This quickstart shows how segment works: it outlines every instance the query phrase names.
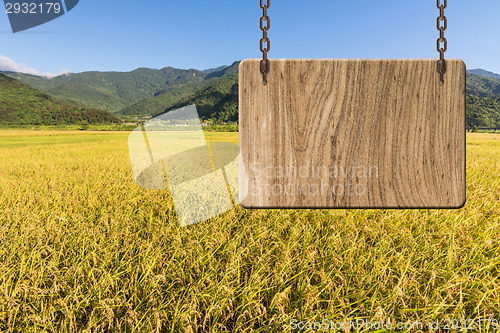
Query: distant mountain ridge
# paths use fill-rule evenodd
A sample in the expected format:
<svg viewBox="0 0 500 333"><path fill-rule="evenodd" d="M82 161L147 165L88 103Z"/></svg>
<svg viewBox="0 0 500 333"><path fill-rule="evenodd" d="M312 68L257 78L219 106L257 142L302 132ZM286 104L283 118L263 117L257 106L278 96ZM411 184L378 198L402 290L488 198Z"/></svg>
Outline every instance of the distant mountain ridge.
<svg viewBox="0 0 500 333"><path fill-rule="evenodd" d="M137 103L124 108L116 113L118 115L153 115L161 113L165 110L171 108L174 104L178 103L187 97L206 87L208 87L212 84L216 84L217 80L229 76L238 74L240 62L235 62L230 66L223 66L211 71L207 72L203 81L189 83L179 87L169 88L162 92L157 94L153 97L141 101Z"/></svg>
<svg viewBox="0 0 500 333"><path fill-rule="evenodd" d="M500 79L500 74L498 74L482 69L474 69L470 70L467 70L467 73L474 74L480 76L497 79Z"/></svg>
<svg viewBox="0 0 500 333"><path fill-rule="evenodd" d="M84 124L121 123L120 119L106 111L88 108L64 101L60 100L33 88L10 77L0 74L0 124L5 125L49 125L72 124Z"/></svg>
<svg viewBox="0 0 500 333"><path fill-rule="evenodd" d="M209 74L213 72L221 71L230 66L224 65L222 66L220 66L216 68L214 68L203 70L204 73Z"/></svg>
<svg viewBox="0 0 500 333"><path fill-rule="evenodd" d="M183 97L201 86L200 84L211 78L223 76L230 66L222 66L215 69L202 71L194 69L179 69L168 67L160 69L140 68L130 72L95 72L72 73L52 78L48 78L13 72L4 72L4 74L29 85L34 88L45 92L55 97L80 103L89 107L115 112L146 99L159 95L172 89L177 89L178 93L176 96ZM182 87L188 86L184 95Z"/></svg>

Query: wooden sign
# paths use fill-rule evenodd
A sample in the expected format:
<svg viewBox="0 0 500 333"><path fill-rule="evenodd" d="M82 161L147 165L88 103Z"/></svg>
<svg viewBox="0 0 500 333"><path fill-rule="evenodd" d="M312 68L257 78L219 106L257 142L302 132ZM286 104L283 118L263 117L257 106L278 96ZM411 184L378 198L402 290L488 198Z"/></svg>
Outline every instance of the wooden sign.
<svg viewBox="0 0 500 333"><path fill-rule="evenodd" d="M240 64L239 90L241 159L240 164L240 204L247 208L461 208L466 200L465 146L466 68L462 60L448 60L444 86L440 84L436 71L436 60L399 60L394 59L374 60L349 59L343 60L272 60L267 85L263 85L258 60L248 59Z"/></svg>

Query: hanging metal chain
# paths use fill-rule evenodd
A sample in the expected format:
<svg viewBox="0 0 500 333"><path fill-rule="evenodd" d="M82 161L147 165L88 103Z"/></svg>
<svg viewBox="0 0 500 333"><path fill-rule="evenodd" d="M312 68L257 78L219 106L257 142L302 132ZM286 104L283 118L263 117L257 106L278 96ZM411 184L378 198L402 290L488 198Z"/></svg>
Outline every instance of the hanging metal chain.
<svg viewBox="0 0 500 333"><path fill-rule="evenodd" d="M267 83L267 76L270 71L270 62L267 57L267 54L270 50L270 40L267 35L270 28L270 19L267 12L270 6L270 0L267 0L265 5L264 0L260 0L260 6L263 11L263 15L260 19L260 28L263 32L263 37L260 41L260 49L263 54L263 58L260 64L260 71L263 76L263 84L266 85Z"/></svg>
<svg viewBox="0 0 500 333"><path fill-rule="evenodd" d="M437 0L437 7L440 11L440 15L437 19L437 28L440 33L440 35L437 41L437 50L440 55L440 57L437 63L437 71L440 76L440 83L444 85L444 75L447 71L447 64L445 58L445 53L447 50L447 40L445 37L445 32L447 29L447 18L445 15L445 10L447 7L447 0L442 0ZM270 71L270 62L267 57L267 54L270 50L270 40L268 37L268 32L270 28L270 19L267 12L270 7L270 0L260 0L260 6L263 11L263 15L260 19L260 28L263 32L263 36L260 41L260 50L263 54L263 58L260 63L260 71L263 76L263 84L267 85L267 76ZM443 1L443 4L440 3Z"/></svg>
<svg viewBox="0 0 500 333"><path fill-rule="evenodd" d="M440 75L440 81L441 85L444 84L444 75L447 70L447 64L444 56L447 49L447 40L444 35L444 33L447 29L447 18L444 13L444 12L447 7L447 0L443 0L443 4L441 4L441 0L437 0L437 6L440 11L440 15L437 19L437 28L440 32L440 36L437 41L437 50L440 54L440 58L437 63L437 71Z"/></svg>

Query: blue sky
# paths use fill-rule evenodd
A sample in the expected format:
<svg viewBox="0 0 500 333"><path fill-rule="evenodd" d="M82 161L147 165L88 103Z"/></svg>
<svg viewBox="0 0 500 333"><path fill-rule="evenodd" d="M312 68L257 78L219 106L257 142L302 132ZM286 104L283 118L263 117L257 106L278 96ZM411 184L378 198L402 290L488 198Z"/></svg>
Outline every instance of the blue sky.
<svg viewBox="0 0 500 333"><path fill-rule="evenodd" d="M0 66L16 65L45 73L78 72L90 70L113 71L126 71L141 67L161 68L166 66L205 69L231 63L236 60L259 57L258 44L261 33L258 26L261 13L258 0L220 0L216 1L198 0L80 0L79 5L62 17L30 31L12 34L3 6L0 15ZM271 25L271 58L437 58L436 41L438 34L436 27L437 10L435 0L379 0L340 1L336 0L272 0L270 9ZM447 36L449 45L447 57L464 59L469 69L480 67L500 74L500 0L450 0L447 8L448 24Z"/></svg>

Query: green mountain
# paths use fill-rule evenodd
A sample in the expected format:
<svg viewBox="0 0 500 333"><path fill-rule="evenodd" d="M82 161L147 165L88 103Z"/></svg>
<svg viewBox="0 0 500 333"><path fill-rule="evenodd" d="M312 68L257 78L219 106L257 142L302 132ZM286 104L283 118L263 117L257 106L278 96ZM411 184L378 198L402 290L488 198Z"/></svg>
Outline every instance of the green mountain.
<svg viewBox="0 0 500 333"><path fill-rule="evenodd" d="M7 76L0 74L0 124L5 125L43 125L76 124L115 123L119 123L120 119L108 112L95 109L91 109L67 102L59 100L45 93L32 88L27 85Z"/></svg>
<svg viewBox="0 0 500 333"><path fill-rule="evenodd" d="M483 69L473 69L471 70L467 70L467 73L473 74L481 76L486 77L497 79L500 79L500 74L492 73L494 72L487 71Z"/></svg>
<svg viewBox="0 0 500 333"><path fill-rule="evenodd" d="M224 66L222 66L215 68L214 68L203 70L203 72L209 74L215 72L221 71L230 66L222 65Z"/></svg>
<svg viewBox="0 0 500 333"><path fill-rule="evenodd" d="M223 66L218 69L203 71L192 69L186 70L167 67L159 70L144 68L140 68L130 72L86 72L63 75L53 78L48 78L19 73L7 72L5 74L31 86L36 89L41 90L55 97L80 103L88 107L97 108L115 112L139 102L166 92L171 97L163 96L164 100L169 103L173 100L181 98L200 88L205 81L217 76L219 72L228 71L228 67ZM125 111L121 114L131 114L130 111Z"/></svg>
<svg viewBox="0 0 500 333"><path fill-rule="evenodd" d="M474 95L482 97L500 97L500 79L498 79L476 75L477 74L467 74L467 94Z"/></svg>
<svg viewBox="0 0 500 333"><path fill-rule="evenodd" d="M235 62L230 66L224 66L211 70L204 70L205 75L203 81L188 83L178 87L171 87L157 94L153 97L127 107L117 112L116 115L152 115L162 113L177 103L191 95L209 86L221 78L226 76L238 74L239 62Z"/></svg>
<svg viewBox="0 0 500 333"><path fill-rule="evenodd" d="M472 127L476 126L480 128L500 128L500 79L497 79L468 73L467 77L467 123L468 127Z"/></svg>
<svg viewBox="0 0 500 333"><path fill-rule="evenodd" d="M204 120L209 120L214 123L231 122L238 122L238 74L229 74L219 78L207 86L193 94L184 98L179 101L164 108L160 114L186 106L195 104L197 108L200 117Z"/></svg>
<svg viewBox="0 0 500 333"><path fill-rule="evenodd" d="M160 93L153 97L145 99L137 103L123 108L115 113L118 115L131 116L129 115L138 116L147 116L159 113L164 109L166 105L170 105L189 95L194 93L203 86L204 82L195 82L176 87L172 87Z"/></svg>

